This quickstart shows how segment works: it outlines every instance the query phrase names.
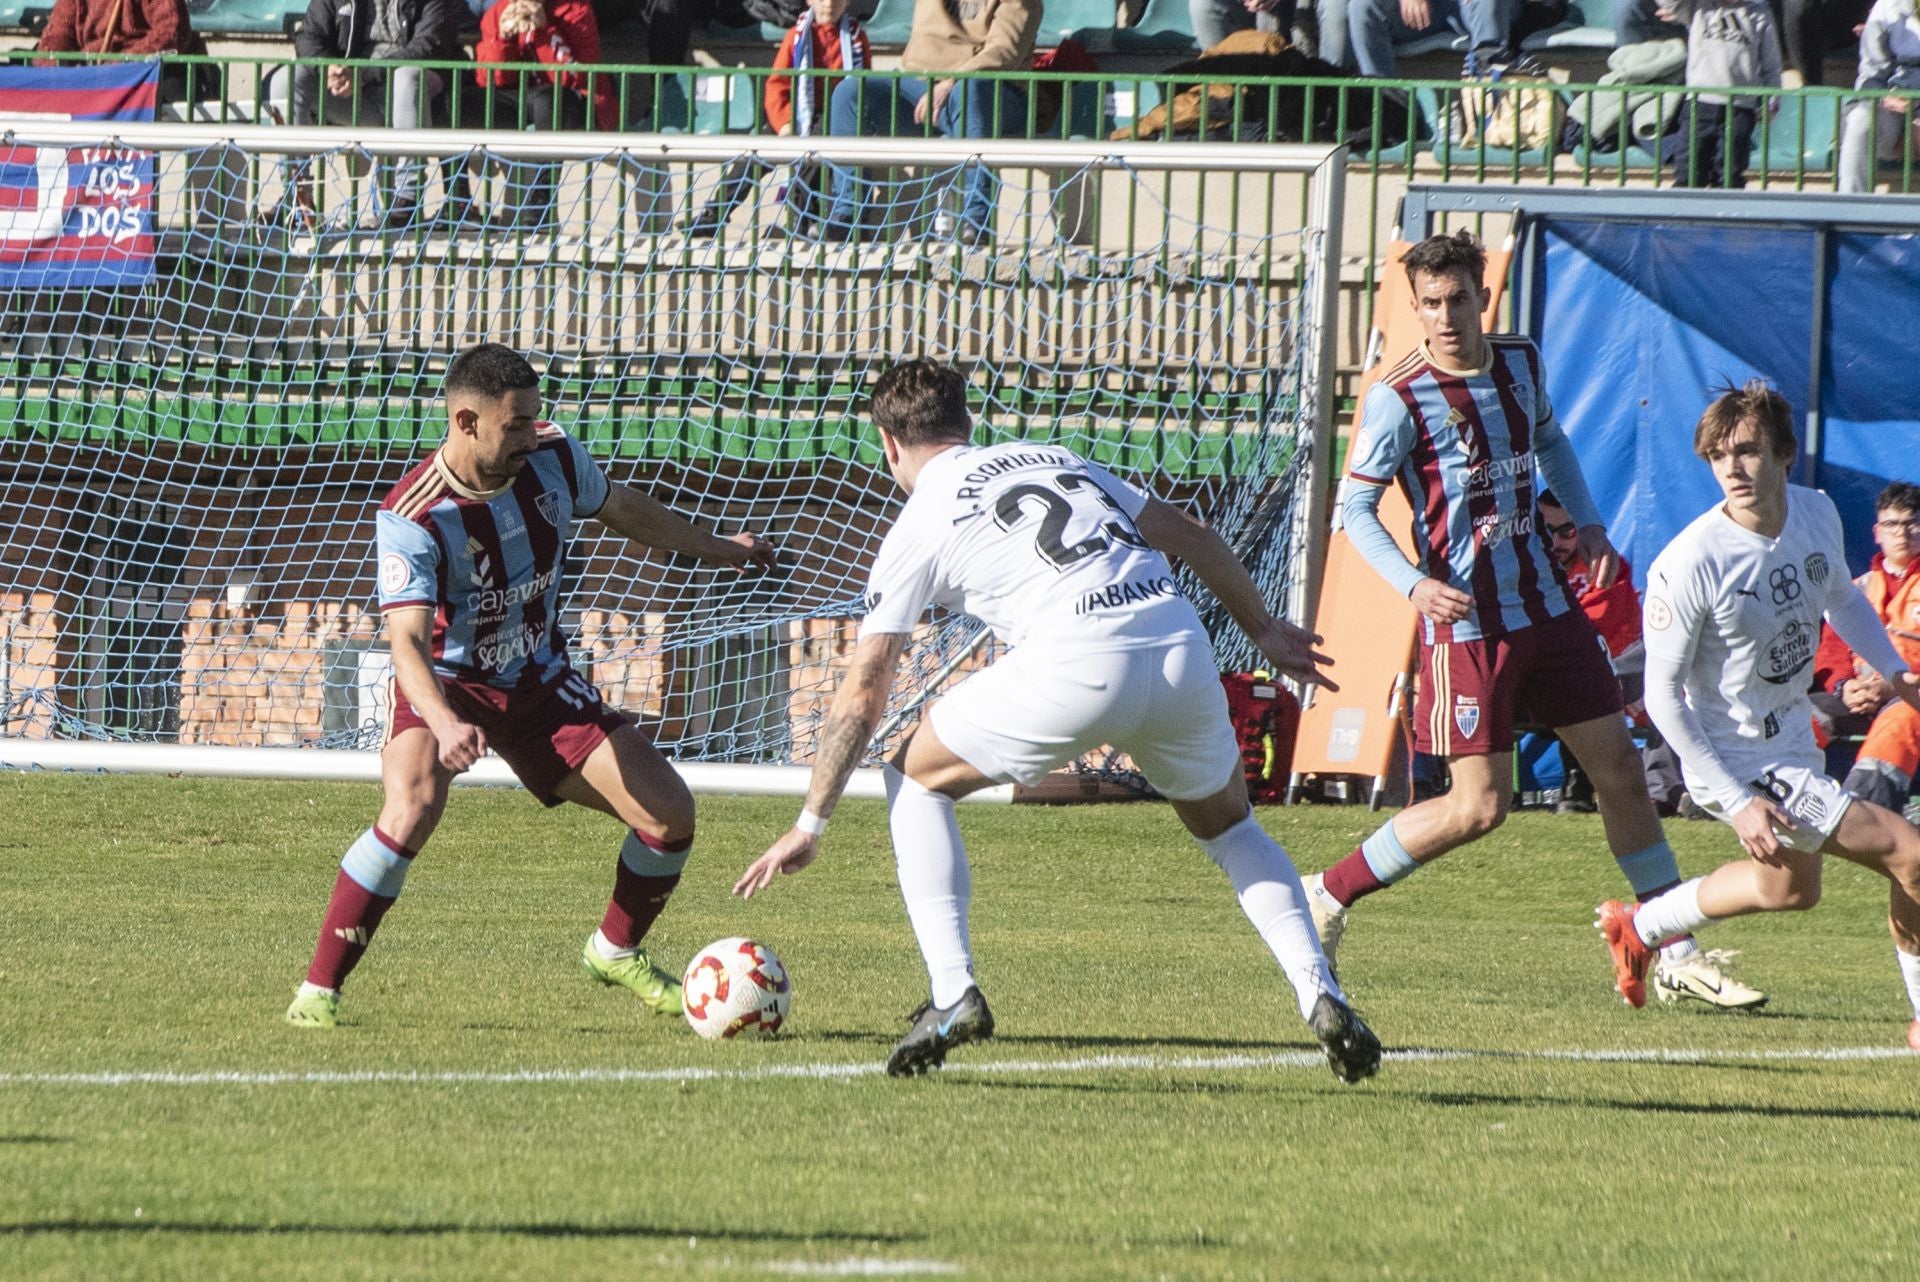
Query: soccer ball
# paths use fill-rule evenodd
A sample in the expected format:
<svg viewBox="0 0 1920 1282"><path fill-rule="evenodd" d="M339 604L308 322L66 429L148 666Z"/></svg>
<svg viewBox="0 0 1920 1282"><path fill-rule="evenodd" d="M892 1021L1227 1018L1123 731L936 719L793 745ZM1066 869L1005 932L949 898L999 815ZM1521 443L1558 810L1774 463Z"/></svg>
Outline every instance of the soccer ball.
<svg viewBox="0 0 1920 1282"><path fill-rule="evenodd" d="M709 944L690 960L683 979L683 1005L686 1020L701 1037L712 1040L731 1038L745 1034L765 1038L777 1034L791 1006L791 987L787 971L770 947L743 937L731 937Z"/></svg>

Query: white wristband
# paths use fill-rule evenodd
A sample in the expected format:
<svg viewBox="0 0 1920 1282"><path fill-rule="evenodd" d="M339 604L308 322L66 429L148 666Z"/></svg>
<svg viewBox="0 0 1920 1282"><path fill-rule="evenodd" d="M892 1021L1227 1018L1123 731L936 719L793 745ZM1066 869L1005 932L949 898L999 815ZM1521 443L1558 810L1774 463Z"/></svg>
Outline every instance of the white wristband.
<svg viewBox="0 0 1920 1282"><path fill-rule="evenodd" d="M828 820L803 807L794 825L799 831L811 836L818 837L826 831Z"/></svg>

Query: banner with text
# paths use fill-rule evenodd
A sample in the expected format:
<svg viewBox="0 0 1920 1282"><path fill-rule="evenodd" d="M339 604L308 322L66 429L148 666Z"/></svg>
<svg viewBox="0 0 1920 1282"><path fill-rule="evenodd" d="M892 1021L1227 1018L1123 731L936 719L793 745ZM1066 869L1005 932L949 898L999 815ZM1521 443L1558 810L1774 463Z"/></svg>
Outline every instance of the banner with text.
<svg viewBox="0 0 1920 1282"><path fill-rule="evenodd" d="M104 129L100 147L37 147L14 142L16 133L29 135L31 121L153 121L155 116L159 70L158 62L131 62L82 67L0 67L0 289L144 285L154 276L152 214L155 169L153 154L106 145L112 129Z"/></svg>

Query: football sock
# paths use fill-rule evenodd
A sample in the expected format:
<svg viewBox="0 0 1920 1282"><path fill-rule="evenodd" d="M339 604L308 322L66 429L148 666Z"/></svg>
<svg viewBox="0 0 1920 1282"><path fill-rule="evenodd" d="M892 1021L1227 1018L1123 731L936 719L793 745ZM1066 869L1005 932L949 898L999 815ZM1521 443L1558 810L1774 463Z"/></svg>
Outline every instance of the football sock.
<svg viewBox="0 0 1920 1282"><path fill-rule="evenodd" d="M1920 957L1906 952L1896 947L1896 957L1916 1019L1920 1019Z"/></svg>
<svg viewBox="0 0 1920 1282"><path fill-rule="evenodd" d="M1663 840L1654 845L1629 855L1615 855L1616 862L1634 890L1635 898L1643 903L1651 900L1678 886L1681 880L1675 855L1669 843ZM1676 962L1699 951L1697 944L1689 934L1668 941L1660 950L1665 959Z"/></svg>
<svg viewBox="0 0 1920 1282"><path fill-rule="evenodd" d="M1342 906L1403 880L1420 867L1399 840L1389 819L1344 859L1325 871L1322 884L1329 897Z"/></svg>
<svg viewBox="0 0 1920 1282"><path fill-rule="evenodd" d="M957 824L953 798L928 790L889 765L884 771L898 880L910 922L928 971L933 1004L941 1009L952 1005L974 984L967 926L971 892L970 870Z"/></svg>
<svg viewBox="0 0 1920 1282"><path fill-rule="evenodd" d="M1288 853L1250 816L1215 838L1200 840L1200 845L1229 878L1244 912L1276 958L1294 989L1303 1018L1309 1016L1319 994L1326 993L1345 1003L1345 998L1327 963L1307 909L1304 889Z"/></svg>
<svg viewBox="0 0 1920 1282"><path fill-rule="evenodd" d="M402 889L415 852L408 850L374 827L362 834L343 856L306 980L318 987L337 991L362 957L380 923Z"/></svg>
<svg viewBox="0 0 1920 1282"><path fill-rule="evenodd" d="M1642 941L1650 947L1655 947L1678 936L1691 934L1711 920L1699 908L1699 890L1705 878L1695 878L1651 900L1642 903L1635 916L1635 928Z"/></svg>
<svg viewBox="0 0 1920 1282"><path fill-rule="evenodd" d="M632 956L680 880L693 840L692 836L673 842L661 841L630 831L621 847L612 895L595 938L596 946L605 961Z"/></svg>

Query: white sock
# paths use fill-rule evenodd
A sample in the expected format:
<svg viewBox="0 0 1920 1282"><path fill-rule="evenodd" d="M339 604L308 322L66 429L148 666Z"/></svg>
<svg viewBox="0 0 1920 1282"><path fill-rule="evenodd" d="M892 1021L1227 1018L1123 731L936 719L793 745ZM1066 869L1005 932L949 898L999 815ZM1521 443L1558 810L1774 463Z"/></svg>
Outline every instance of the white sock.
<svg viewBox="0 0 1920 1282"><path fill-rule="evenodd" d="M1677 963L1701 951L1698 944L1690 935L1672 941L1661 946L1660 953L1664 960Z"/></svg>
<svg viewBox="0 0 1920 1282"><path fill-rule="evenodd" d="M898 880L908 916L927 967L933 1005L943 1008L953 1005L974 982L967 928L971 891L970 869L955 817L953 798L930 791L890 766L884 771Z"/></svg>
<svg viewBox="0 0 1920 1282"><path fill-rule="evenodd" d="M1650 947L1656 947L1663 941L1679 935L1690 935L1711 921L1701 910L1699 904L1699 890L1704 878L1695 878L1642 904L1635 917L1635 927L1642 941Z"/></svg>
<svg viewBox="0 0 1920 1282"><path fill-rule="evenodd" d="M613 961L633 957L638 951L637 947L620 948L614 944L597 928L592 938L592 945L597 955L604 961Z"/></svg>
<svg viewBox="0 0 1920 1282"><path fill-rule="evenodd" d="M325 994L337 996L338 990L317 985L307 981L302 981L297 996L306 996L312 994Z"/></svg>
<svg viewBox="0 0 1920 1282"><path fill-rule="evenodd" d="M1318 995L1325 993L1346 1000L1325 959L1307 908L1304 888L1288 855L1250 816L1218 836L1199 843L1230 878L1242 909L1274 955L1292 985L1303 1017L1309 1016Z"/></svg>
<svg viewBox="0 0 1920 1282"><path fill-rule="evenodd" d="M1896 957L1916 1019L1920 1019L1920 957L1904 951L1895 946Z"/></svg>

